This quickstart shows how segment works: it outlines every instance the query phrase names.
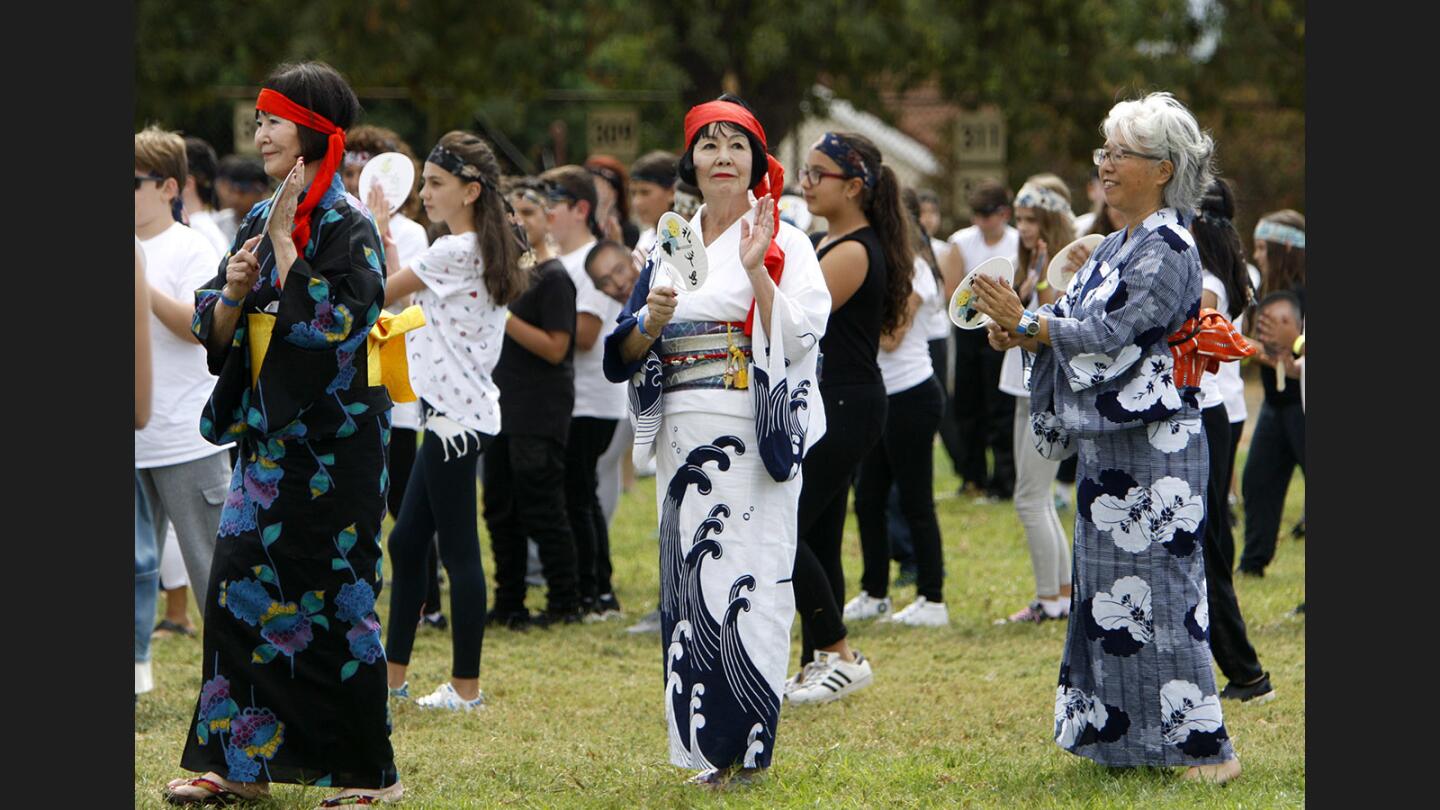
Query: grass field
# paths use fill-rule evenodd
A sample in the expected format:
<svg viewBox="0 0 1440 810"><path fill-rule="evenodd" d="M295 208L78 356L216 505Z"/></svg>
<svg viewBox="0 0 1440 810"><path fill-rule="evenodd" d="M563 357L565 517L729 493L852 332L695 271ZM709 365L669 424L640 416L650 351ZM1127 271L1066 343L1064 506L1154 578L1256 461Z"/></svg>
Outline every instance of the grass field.
<svg viewBox="0 0 1440 810"><path fill-rule="evenodd" d="M1304 619L1289 614L1304 597L1304 543L1288 539L1288 529L1300 518L1305 491L1299 475L1291 487L1277 559L1263 579L1239 579L1237 586L1252 638L1280 698L1258 708L1225 702L1225 720L1245 769L1241 779L1223 787L1183 782L1170 770L1146 769L1113 772L1060 750L1052 741L1053 706L1064 625L992 626L992 621L1023 606L1032 597L1032 577L1023 535L1010 501L988 506L957 495L948 461L937 448L937 506L945 547L950 628L934 629L858 624L850 641L873 660L876 676L870 689L829 705L782 708L774 766L765 781L719 795L681 784L688 774L668 765L661 687L661 649L657 636L629 637L623 628L657 603L654 479L642 479L623 498L610 534L617 592L627 614L623 621L522 632L487 631L481 679L490 708L471 716L426 713L409 704L395 706L393 744L409 807L897 807L1299 807L1305 802ZM136 719L136 807L161 807L160 788L175 776L200 679L198 638L164 638L154 644L156 690L141 697ZM410 676L412 692L427 693L449 673L449 636L426 629L418 638ZM277 784L266 807L312 808L329 790ZM858 593L859 553L853 513L846 529L847 595ZM911 587L892 590L897 609L915 597ZM492 562L482 521L481 533L487 572ZM531 589L530 607L543 607L543 594ZM1073 512L1065 511L1061 523L1073 525Z"/></svg>

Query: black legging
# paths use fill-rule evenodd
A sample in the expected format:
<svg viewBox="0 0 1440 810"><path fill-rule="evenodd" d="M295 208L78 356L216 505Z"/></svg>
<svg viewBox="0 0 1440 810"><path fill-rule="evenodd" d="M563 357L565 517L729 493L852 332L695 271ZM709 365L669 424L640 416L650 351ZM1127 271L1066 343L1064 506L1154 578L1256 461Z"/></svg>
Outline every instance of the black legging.
<svg viewBox="0 0 1440 810"><path fill-rule="evenodd" d="M444 459L446 441L427 429L417 454L417 461L388 544L392 571L389 629L385 645L387 659L408 666L425 591L425 561L432 537L438 533L439 556L449 576L452 626L452 678L478 678L486 614L487 594L477 524L476 481L477 461L493 437L482 433L450 439L449 460ZM463 445L463 452L456 453L456 443Z"/></svg>
<svg viewBox="0 0 1440 810"><path fill-rule="evenodd" d="M1241 482L1244 513L1244 547L1239 564L1239 570L1261 574L1274 557L1288 487L1297 464L1303 475L1305 460L1305 417L1301 404L1297 402L1277 406L1264 402L1253 433Z"/></svg>
<svg viewBox="0 0 1440 810"><path fill-rule="evenodd" d="M612 440L619 420L587 417L573 417L569 428L565 461L565 500L575 544L579 595L583 603L593 603L599 596L612 592L607 520L598 497L597 464Z"/></svg>
<svg viewBox="0 0 1440 810"><path fill-rule="evenodd" d="M962 330L956 329L956 341L954 409L962 458L956 472L966 483L980 486L991 494L1007 498L1012 497L1015 480L1013 449L1014 397L999 390L999 380L1004 354L989 346L985 330ZM994 457L993 470L987 475L987 447Z"/></svg>
<svg viewBox="0 0 1440 810"><path fill-rule="evenodd" d="M913 542L917 568L917 593L932 602L943 602L943 580L941 539L934 507L933 488L933 442L944 404L937 381L933 376L920 384L889 396L883 438L872 447L860 465L856 486L855 507L864 562L861 586L872 598L883 598L888 594L890 550L886 521L886 506L892 482L898 486L901 508Z"/></svg>
<svg viewBox="0 0 1440 810"><path fill-rule="evenodd" d="M847 637L840 606L844 601L844 579L841 551L847 503L852 480L862 458L879 439L884 428L887 400L882 383L820 387L827 420L827 434L808 451L802 466L803 483L797 510L798 536L793 586L802 632L801 664L812 662L815 650L833 645Z"/></svg>
<svg viewBox="0 0 1440 810"><path fill-rule="evenodd" d="M484 518L490 534L496 580L495 611L502 613L516 613L525 610L527 555L527 536L536 541L548 590L548 611L552 614L572 613L580 608L576 580L576 548L567 514L564 489L565 467L565 443L552 436L513 435L501 433L484 454Z"/></svg>
<svg viewBox="0 0 1440 810"><path fill-rule="evenodd" d="M1233 584L1234 537L1229 523L1227 498L1231 467L1227 462L1232 430L1224 403L1202 410L1202 421L1210 463L1206 502L1207 510L1203 541L1209 615L1210 646L1216 663L1231 683L1251 684L1264 674L1255 650L1250 642Z"/></svg>
<svg viewBox="0 0 1440 810"><path fill-rule="evenodd" d="M415 461L418 436L417 431L408 428L394 427L391 433L391 440L388 446L388 468L390 472L390 485L386 494L387 510L392 519L398 519L399 512ZM431 552L427 556L427 572L429 577L426 598L421 611L427 615L442 611L438 573L439 564L436 543L432 542Z"/></svg>

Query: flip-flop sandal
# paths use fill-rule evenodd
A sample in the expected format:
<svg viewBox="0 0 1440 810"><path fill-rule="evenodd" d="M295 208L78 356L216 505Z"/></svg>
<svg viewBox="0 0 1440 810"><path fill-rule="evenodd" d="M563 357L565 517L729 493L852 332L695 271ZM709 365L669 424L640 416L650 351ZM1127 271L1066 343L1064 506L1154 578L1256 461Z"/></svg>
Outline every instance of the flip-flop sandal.
<svg viewBox="0 0 1440 810"><path fill-rule="evenodd" d="M194 636L196 631L192 628L186 627L170 620L166 619L159 622L151 633L167 632L182 636Z"/></svg>
<svg viewBox="0 0 1440 810"><path fill-rule="evenodd" d="M340 795L329 797L321 801L318 808L331 808L349 806L370 806L383 803L394 803L399 801L403 795L404 791L403 787L398 784L384 790L371 793Z"/></svg>
<svg viewBox="0 0 1440 810"><path fill-rule="evenodd" d="M212 780L202 776L182 781L178 784L172 783L166 787L165 798L168 803L176 805L229 805L258 800L264 796L247 797L235 792ZM184 795L177 793L176 788L197 787L209 792L204 795Z"/></svg>

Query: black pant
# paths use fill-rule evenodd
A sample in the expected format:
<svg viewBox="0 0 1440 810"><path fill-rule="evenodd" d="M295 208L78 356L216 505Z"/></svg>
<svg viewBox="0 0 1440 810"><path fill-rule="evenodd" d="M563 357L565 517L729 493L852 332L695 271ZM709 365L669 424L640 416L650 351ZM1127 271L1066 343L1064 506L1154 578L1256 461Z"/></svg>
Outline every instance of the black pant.
<svg viewBox="0 0 1440 810"><path fill-rule="evenodd" d="M1210 646L1215 661L1227 678L1237 684L1249 684L1259 679L1264 673L1255 650L1250 642L1233 583L1234 537L1229 523L1227 498L1231 467L1226 461L1231 443L1232 430L1224 404L1202 410L1202 421L1210 464L1206 502L1206 520L1203 538L1209 617Z"/></svg>
<svg viewBox="0 0 1440 810"><path fill-rule="evenodd" d="M968 484L975 484L1000 497L1008 498L1013 496L1015 473L1013 451L1014 397L998 390L1003 353L989 347L986 330L962 330L956 329L956 343L954 408L961 459L955 472ZM994 456L994 468L987 474L986 447Z"/></svg>
<svg viewBox="0 0 1440 810"><path fill-rule="evenodd" d="M398 519L401 503L411 475L416 455L418 433L413 429L394 427L388 449L389 456L390 486L387 492L387 510L392 519ZM439 566L437 541L432 540L431 551L427 556L426 564L429 578L426 599L421 611L426 614L433 614L442 611L438 572Z"/></svg>
<svg viewBox="0 0 1440 810"><path fill-rule="evenodd" d="M599 596L612 592L611 578L612 572L609 549L607 522L598 497L597 462L612 440L618 420L587 417L573 417L570 424L565 460L565 500L576 551L579 595L582 602L591 603Z"/></svg>
<svg viewBox="0 0 1440 810"><path fill-rule="evenodd" d="M949 367L945 338L930 340L928 344L932 365L941 399L941 416L937 429L941 436L942 443L950 456L953 464L958 457L958 446L951 446L956 434L953 423L953 414L950 395L946 389L944 377ZM892 559L901 564L902 568L913 567L915 563L915 554L909 528L901 512L898 485L894 485L890 492L886 513Z"/></svg>
<svg viewBox="0 0 1440 810"><path fill-rule="evenodd" d="M445 440L428 430L418 450L416 463L388 543L392 572L389 630L385 645L387 658L402 666L409 663L425 590L425 558L430 552L431 538L438 534L439 554L450 581L452 632L452 678L478 678L486 613L486 585L476 521L476 463L493 437L486 434L467 434L451 439L447 461ZM464 450L456 452L457 441Z"/></svg>
<svg viewBox="0 0 1440 810"><path fill-rule="evenodd" d="M960 439L955 413L954 391L946 384L953 365L949 356L947 339L942 338L929 341L929 349L933 368L941 388L943 398L943 408L942 417L938 430L942 443L955 471L959 474L964 456L962 443Z"/></svg>
<svg viewBox="0 0 1440 810"><path fill-rule="evenodd" d="M1057 471L1056 481L1065 484L1075 484L1078 470L1078 453L1066 458L1060 465ZM1231 462L1233 467L1233 450Z"/></svg>
<svg viewBox="0 0 1440 810"><path fill-rule="evenodd" d="M917 593L932 602L943 602L943 585L941 540L933 501L933 442L943 406L937 382L933 376L923 383L889 396L884 435L867 454L860 466L856 487L855 506L864 562L861 586L871 597L884 598L888 593L890 549L886 523L886 505L892 482L899 487L902 513L909 527L917 563Z"/></svg>
<svg viewBox="0 0 1440 810"><path fill-rule="evenodd" d="M841 549L848 496L858 464L879 439L884 428L887 400L882 383L821 387L827 420L827 434L807 452L802 469L803 482L797 510L798 537L793 585L797 612L801 620L802 638L801 664L812 661L816 649L833 645L847 637L840 606L844 603L844 578Z"/></svg>
<svg viewBox="0 0 1440 810"><path fill-rule="evenodd" d="M1297 464L1304 473L1305 419L1302 407L1298 402L1277 406L1265 401L1262 405L1251 441L1241 484L1244 512L1244 548L1239 565L1242 571L1261 573L1274 557L1286 494L1294 470Z"/></svg>
<svg viewBox="0 0 1440 810"><path fill-rule="evenodd" d="M483 458L484 482L483 492L484 518L491 537L496 583L495 610L514 613L525 609L527 560L527 537L536 540L548 590L548 609L556 613L574 612L579 606L575 543L568 517L565 498L565 445L554 437L500 434Z"/></svg>

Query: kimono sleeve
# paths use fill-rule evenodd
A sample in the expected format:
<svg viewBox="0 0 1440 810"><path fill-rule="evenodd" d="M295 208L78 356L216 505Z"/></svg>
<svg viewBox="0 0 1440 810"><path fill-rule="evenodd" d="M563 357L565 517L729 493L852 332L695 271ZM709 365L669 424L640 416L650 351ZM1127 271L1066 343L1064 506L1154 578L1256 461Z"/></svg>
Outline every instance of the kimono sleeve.
<svg viewBox="0 0 1440 810"><path fill-rule="evenodd" d="M785 355L788 360L797 361L818 344L824 334L830 315L831 297L813 246L803 233L787 223L782 223L782 231L787 236L782 247L785 253L785 264L772 306L771 318L783 318L785 321L781 330ZM759 329L759 317L756 322Z"/></svg>
<svg viewBox="0 0 1440 810"><path fill-rule="evenodd" d="M623 361L621 349L630 332L636 327L640 310L646 305L651 285L653 263L647 259L627 301L616 319L614 328L604 337L602 361L602 369L607 380L613 383L628 382L640 369L646 359L644 355L630 362Z"/></svg>
<svg viewBox="0 0 1440 810"><path fill-rule="evenodd" d="M208 369L212 375L220 375L233 346L238 346L243 333L237 328L235 337L230 343L219 347L212 347L209 340L213 323L213 316L226 280L226 268L231 257L252 234L254 224L269 204L268 200L256 204L237 227L236 235L229 249L219 260L216 275L193 291L195 312L192 318L191 330L206 351Z"/></svg>
<svg viewBox="0 0 1440 810"><path fill-rule="evenodd" d="M247 414L247 423L264 433L284 427L325 397L333 397L347 414L390 407L383 387L369 388L367 371L366 338L379 315L385 294L381 247L374 226L358 212L331 210L322 218L318 244L311 259L298 258L290 270L281 293L272 336Z"/></svg>

